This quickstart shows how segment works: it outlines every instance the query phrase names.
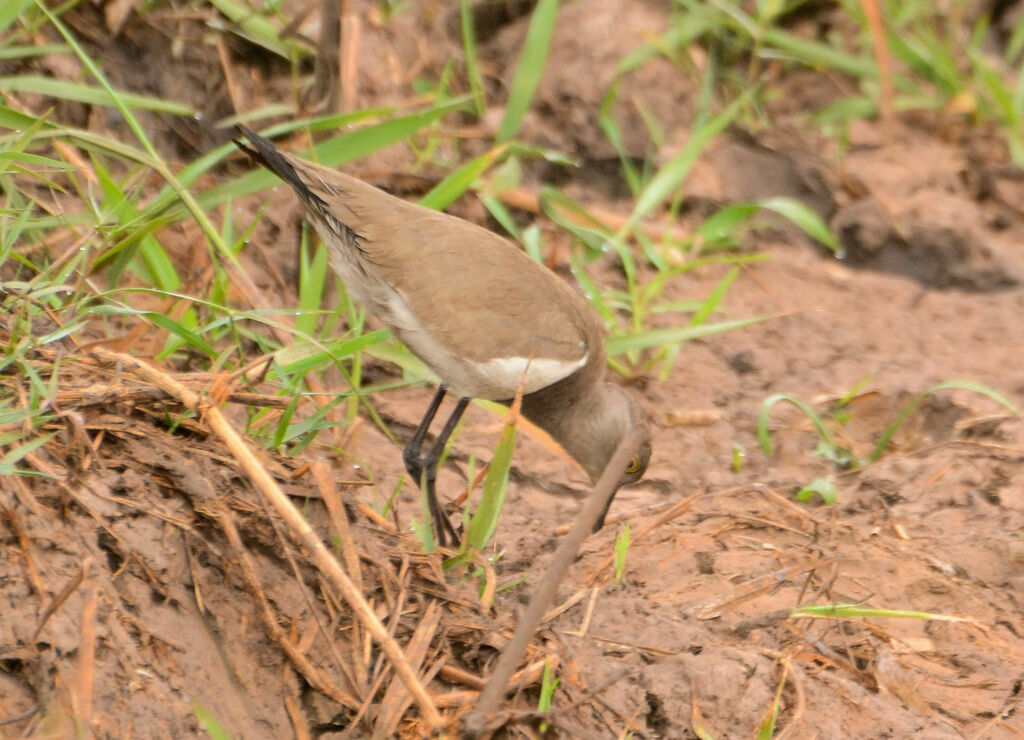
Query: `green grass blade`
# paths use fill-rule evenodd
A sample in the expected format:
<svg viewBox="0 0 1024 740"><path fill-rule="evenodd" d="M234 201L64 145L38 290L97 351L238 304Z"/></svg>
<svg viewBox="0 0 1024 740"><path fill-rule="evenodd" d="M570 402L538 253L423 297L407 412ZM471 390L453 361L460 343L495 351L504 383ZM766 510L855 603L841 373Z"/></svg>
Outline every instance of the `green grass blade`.
<svg viewBox="0 0 1024 740"><path fill-rule="evenodd" d="M420 541L424 551L430 553L436 551L436 542L432 516L427 493L427 471L423 470L419 483L420 497L420 519L412 521L413 530Z"/></svg>
<svg viewBox="0 0 1024 740"><path fill-rule="evenodd" d="M741 268L737 266L732 268L718 284L706 300L701 303L688 323L689 328L703 325L717 310L728 290L740 273ZM667 346L658 379L663 383L669 377L680 349L679 343ZM662 271L661 275L667 275L671 271Z"/></svg>
<svg viewBox="0 0 1024 740"><path fill-rule="evenodd" d="M161 164L154 151L150 153L108 137L90 132L71 128L53 128L48 130L39 138L67 138L72 139L84 149L93 152L99 152L107 154L157 170Z"/></svg>
<svg viewBox="0 0 1024 740"><path fill-rule="evenodd" d="M813 68L822 69L830 69L860 79L871 79L877 77L877 67L870 58L851 55L826 44L798 37L778 28L768 28L761 31L761 40L763 44L786 52L798 61Z"/></svg>
<svg viewBox="0 0 1024 740"><path fill-rule="evenodd" d="M641 191L643 183L641 174L633 163L633 159L627 148L621 128L612 114L614 104L617 99L620 82L616 80L608 89L598 110L598 123L608 140L612 145L618 156L623 175L634 197Z"/></svg>
<svg viewBox="0 0 1024 740"><path fill-rule="evenodd" d="M115 106L115 95L128 107L175 115L188 116L195 115L196 111L187 105L173 101L116 90L113 95L105 89L35 75L23 75L11 77L0 77L0 91L9 92L29 92L67 100L111 107Z"/></svg>
<svg viewBox="0 0 1024 740"><path fill-rule="evenodd" d="M282 411L270 444L273 449L278 449L284 444L285 438L293 417L303 399L300 392L295 392L285 409Z"/></svg>
<svg viewBox="0 0 1024 740"><path fill-rule="evenodd" d="M777 695L774 697L770 711L763 721L759 728L756 736L757 740L771 740L775 734L777 720L781 707L781 697Z"/></svg>
<svg viewBox="0 0 1024 740"><path fill-rule="evenodd" d="M600 290L586 271L581 259L577 250L573 250L570 254L570 268L576 280L584 292L592 307L597 311L606 327L611 327L616 325L617 318L613 309L605 300Z"/></svg>
<svg viewBox="0 0 1024 740"><path fill-rule="evenodd" d="M31 5L33 4L34 0L5 0L0 6L0 34L6 31L9 26Z"/></svg>
<svg viewBox="0 0 1024 740"><path fill-rule="evenodd" d="M540 191L540 201L546 215L562 228L577 237L580 242L595 252L600 252L607 242L615 238L607 226L597 219L582 205L558 189L545 185Z"/></svg>
<svg viewBox="0 0 1024 740"><path fill-rule="evenodd" d="M299 280L299 314L296 319L296 330L307 335L313 335L316 329L318 314L323 298L328 276L328 251L322 244L316 247L312 260L307 256L310 248L308 239L303 238L300 251Z"/></svg>
<svg viewBox="0 0 1024 740"><path fill-rule="evenodd" d="M213 714L202 705L197 702L192 702L192 708L197 718L204 731L208 734L211 740L232 740L232 736L228 732L219 722Z"/></svg>
<svg viewBox="0 0 1024 740"><path fill-rule="evenodd" d="M779 196L758 201L757 205L761 208L772 211L786 218L806 233L836 254L840 254L842 250L836 237L831 230L812 209L803 203L793 198Z"/></svg>
<svg viewBox="0 0 1024 740"><path fill-rule="evenodd" d="M631 540L631 528L628 521L624 527L616 536L614 548L614 570L616 583L621 582L625 569L626 560Z"/></svg>
<svg viewBox="0 0 1024 740"><path fill-rule="evenodd" d="M758 212L758 207L752 203L734 203L714 213L702 222L697 229L698 245L702 246L706 244L714 246L725 244L732 245L738 243L737 236L742 225L750 220L753 215Z"/></svg>
<svg viewBox="0 0 1024 740"><path fill-rule="evenodd" d="M782 707L782 694L787 680L789 667L787 663L783 663L783 670L773 700L771 708L762 722L757 734L757 740L772 740L775 734L778 720Z"/></svg>
<svg viewBox="0 0 1024 740"><path fill-rule="evenodd" d="M834 619L871 617L880 618L895 618L953 622L971 622L972 618L911 610L900 610L865 607L858 604L835 604L833 605L809 605L796 608L791 611L790 618L829 618Z"/></svg>
<svg viewBox="0 0 1024 740"><path fill-rule="evenodd" d="M612 337L607 340L607 352L611 358L628 352L690 341L695 339L735 330L773 319L779 317L774 315L763 315L745 319L733 320L697 326L676 327L650 330L629 335Z"/></svg>
<svg viewBox="0 0 1024 740"><path fill-rule="evenodd" d="M837 503L838 495L835 484L823 478L817 478L809 484L805 486L795 494L795 499L803 501L808 501L812 499L815 494L820 495L825 505L833 505Z"/></svg>
<svg viewBox="0 0 1024 740"><path fill-rule="evenodd" d="M20 151L2 151L0 154L0 162L16 162L33 165L36 167L44 167L62 171L77 169L77 167L68 163L43 156Z"/></svg>
<svg viewBox="0 0 1024 740"><path fill-rule="evenodd" d="M218 354L217 350L213 347L199 334L187 327L183 322L179 322L164 314L153 312L143 312L139 314L147 318L159 327L165 330L173 336L178 338L191 347L207 355L211 358L216 358Z"/></svg>
<svg viewBox="0 0 1024 740"><path fill-rule="evenodd" d="M139 252L149 272L154 285L160 290L175 291L181 286L182 282L170 258L155 237L150 234L140 239L138 243ZM104 212L107 218L112 218L123 224L134 220L137 214L126 194L114 180L102 162L94 160L93 168L100 183L100 187L104 195ZM115 281L118 275L116 271L107 278ZM123 259L130 257L130 252L126 252Z"/></svg>
<svg viewBox="0 0 1024 740"><path fill-rule="evenodd" d="M1024 49L1024 21L1018 20L1005 47L1004 60L1008 67L1018 67L1018 58Z"/></svg>
<svg viewBox="0 0 1024 740"><path fill-rule="evenodd" d="M427 110L401 117L390 119L375 125L363 127L345 135L328 140L317 146L315 150L318 162L329 167L338 167L386 147L408 139L425 127L433 123L446 114L463 107L470 100L466 95L439 102Z"/></svg>
<svg viewBox="0 0 1024 740"><path fill-rule="evenodd" d="M46 444L51 439L56 436L56 432L52 432L30 440L10 450L0 458L0 474L6 475L16 473L16 466L25 456Z"/></svg>
<svg viewBox="0 0 1024 740"><path fill-rule="evenodd" d="M35 0L37 8L42 12L73 49L76 55L90 75L97 80L110 97L113 104L124 118L125 122L152 160L152 167L176 192L201 229L204 235L215 250L228 262L238 264L234 252L223 241L204 210L198 205L192 196L177 180L168 166L160 157L139 121L132 112L130 107L112 86L91 57L84 50L64 23L61 22L43 0Z"/></svg>
<svg viewBox="0 0 1024 740"><path fill-rule="evenodd" d="M295 41L290 39L282 40L278 30L272 23L265 18L254 13L251 4L242 5L226 0L208 0L211 4L240 29L244 35L258 45L288 60L305 52L304 48Z"/></svg>
<svg viewBox="0 0 1024 740"><path fill-rule="evenodd" d="M457 98L440 103L427 110L406 116L390 119L380 123L360 128L328 140L318 145L310 158L327 167L339 167L376 151L408 139L423 128L464 104L467 98ZM198 196L196 200L200 207L209 210L230 200L271 188L281 182L276 176L264 169L257 169L226 183L210 188Z"/></svg>
<svg viewBox="0 0 1024 740"><path fill-rule="evenodd" d="M533 259L540 263L544 263L543 238L542 233L537 223L533 223L521 232L519 236L525 252Z"/></svg>
<svg viewBox="0 0 1024 740"><path fill-rule="evenodd" d="M545 659L537 711L541 713L550 711L553 704L554 693L561 679L555 678L550 659ZM548 726L547 722L543 721L539 725L539 729L541 736L547 733Z"/></svg>
<svg viewBox="0 0 1024 740"><path fill-rule="evenodd" d="M482 118L486 108L483 79L480 71L477 51L475 30L473 24L472 5L471 0L460 0L461 32L465 57L466 73L475 112L478 118Z"/></svg>
<svg viewBox="0 0 1024 740"><path fill-rule="evenodd" d="M739 275L741 271L741 267L737 266L732 268L718 284L698 311L691 319L689 326L699 326L705 323L710 316L717 310L728 290Z"/></svg>
<svg viewBox="0 0 1024 740"><path fill-rule="evenodd" d="M466 163L445 178L420 199L420 205L437 210L442 210L463 195L473 184L506 150L506 146L500 145Z"/></svg>
<svg viewBox="0 0 1024 740"><path fill-rule="evenodd" d="M883 432L868 458L868 462L874 462L881 457L896 432L902 427L917 408L928 396L943 390L954 390L958 389L972 391L988 398L1003 406L1016 416L1021 417L1021 410L1007 398L998 392L984 385L971 381L948 381L933 386L921 393L903 406L894 421L889 424Z"/></svg>
<svg viewBox="0 0 1024 740"><path fill-rule="evenodd" d="M501 438L495 450L483 483L480 503L473 515L466 536L466 546L481 552L494 535L505 498L513 453L515 448L516 430L516 416L511 414L504 427Z"/></svg>
<svg viewBox="0 0 1024 740"><path fill-rule="evenodd" d="M522 239L522 233L511 212L505 204L495 197L486 195L481 195L480 200L494 219L505 229L507 233L517 240ZM527 250L530 255L536 259L536 255Z"/></svg>
<svg viewBox="0 0 1024 740"><path fill-rule="evenodd" d="M296 343L277 351L274 356L284 372L294 375L300 375L322 366L336 363L366 349L386 342L392 338L389 329L383 328L354 337L337 339L325 346L308 337L300 337ZM274 377L274 370L269 376Z"/></svg>
<svg viewBox="0 0 1024 740"><path fill-rule="evenodd" d="M655 175L641 193L627 222L620 230L618 236L622 239L629 234L635 225L663 202L668 199L689 173L697 159L711 141L715 137L731 123L756 92L756 87L747 90L741 95L724 111L699 127L689 139L681 151L661 169Z"/></svg>
<svg viewBox="0 0 1024 740"><path fill-rule="evenodd" d="M539 0L532 14L523 48L516 66L503 118L499 126L496 138L496 143L502 143L510 139L516 134L529 107L540 81L545 66L556 21L559 0Z"/></svg>
<svg viewBox="0 0 1024 740"><path fill-rule="evenodd" d="M64 54L70 52L70 48L62 44L43 44L34 46L15 46L0 48L0 60L8 60Z"/></svg>
<svg viewBox="0 0 1024 740"><path fill-rule="evenodd" d="M766 455L772 455L774 451L770 438L769 425L770 412L773 406L780 402L786 402L796 407L811 421L823 442L832 446L832 436L822 419L814 409L800 399L787 394L774 394L766 399L762 404L758 418L757 435L761 446Z"/></svg>
<svg viewBox="0 0 1024 740"><path fill-rule="evenodd" d="M349 393L339 393L327 403L318 407L314 413L294 424L289 424L283 433L279 433L279 444L286 444L300 438L305 437L303 448L312 442L318 432L331 427L336 426L338 422L324 422L325 418L339 405L349 398Z"/></svg>
<svg viewBox="0 0 1024 740"><path fill-rule="evenodd" d="M41 119L26 114L6 106L0 106L0 127L6 128L15 131L21 131L25 130L41 121Z"/></svg>
<svg viewBox="0 0 1024 740"><path fill-rule="evenodd" d="M936 85L944 97L948 98L964 88L964 81L961 76L957 60L943 48L941 40L934 36L934 31L922 28L915 32L909 32L889 34L888 41L894 56L903 62L918 76Z"/></svg>

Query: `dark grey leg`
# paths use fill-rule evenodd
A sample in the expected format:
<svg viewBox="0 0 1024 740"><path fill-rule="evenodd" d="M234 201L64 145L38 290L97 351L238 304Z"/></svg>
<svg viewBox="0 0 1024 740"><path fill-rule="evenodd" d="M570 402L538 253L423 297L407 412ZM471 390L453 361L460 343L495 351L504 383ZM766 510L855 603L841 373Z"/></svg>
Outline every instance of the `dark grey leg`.
<svg viewBox="0 0 1024 740"><path fill-rule="evenodd" d="M408 472L418 485L423 486L438 542L442 547L458 544L459 537L453 526L441 507L436 494L436 485L437 466L446 444L464 412L470 399L460 398L435 441L427 453L423 454L422 450L427 432L447 392L445 386L441 385L436 393L421 422L403 451L403 460Z"/></svg>
<svg viewBox="0 0 1024 740"><path fill-rule="evenodd" d="M424 462L421 458L421 452L426 435L447 392L446 387L442 384L438 388L430 404L412 437L403 450L403 461L407 471L416 483L420 485Z"/></svg>

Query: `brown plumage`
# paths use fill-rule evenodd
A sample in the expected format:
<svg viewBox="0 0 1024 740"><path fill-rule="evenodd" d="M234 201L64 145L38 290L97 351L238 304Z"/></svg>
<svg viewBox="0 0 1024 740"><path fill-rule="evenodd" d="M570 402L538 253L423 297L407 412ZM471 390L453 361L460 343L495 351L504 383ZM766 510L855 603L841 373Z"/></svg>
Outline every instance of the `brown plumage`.
<svg viewBox="0 0 1024 740"><path fill-rule="evenodd" d="M604 381L606 361L601 323L584 299L562 280L501 237L469 222L401 200L346 174L317 165L283 152L248 128L237 127L251 147L238 143L249 156L278 175L293 188L329 251L332 266L353 297L382 321L442 379L437 395L404 454L407 469L418 482L426 472L427 494L441 543L458 538L435 500L433 481L441 450L470 397L508 402L525 374L523 414L546 431L596 480L628 429L638 425L647 430L647 415L629 393ZM446 391L457 394L459 402L429 454L420 453L428 428ZM637 481L646 469L651 449L648 434L619 485Z"/></svg>

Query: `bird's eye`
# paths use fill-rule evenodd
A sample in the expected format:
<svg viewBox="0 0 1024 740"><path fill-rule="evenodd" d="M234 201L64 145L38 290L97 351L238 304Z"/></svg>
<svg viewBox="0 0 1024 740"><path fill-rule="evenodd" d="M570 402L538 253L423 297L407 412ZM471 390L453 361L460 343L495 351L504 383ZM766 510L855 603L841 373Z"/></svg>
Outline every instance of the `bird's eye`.
<svg viewBox="0 0 1024 740"><path fill-rule="evenodd" d="M630 461L626 468L626 473L630 474L634 474L640 470L641 466L641 462L639 456L634 456Z"/></svg>

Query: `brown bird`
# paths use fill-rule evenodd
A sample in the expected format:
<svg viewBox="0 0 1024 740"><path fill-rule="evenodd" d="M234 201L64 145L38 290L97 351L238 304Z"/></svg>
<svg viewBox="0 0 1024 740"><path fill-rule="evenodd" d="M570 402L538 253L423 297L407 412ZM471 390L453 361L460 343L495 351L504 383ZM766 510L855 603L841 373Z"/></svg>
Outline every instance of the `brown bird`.
<svg viewBox="0 0 1024 740"><path fill-rule="evenodd" d="M469 222L401 200L344 173L320 166L277 149L271 142L243 126L236 127L249 143L236 142L254 161L268 168L293 188L330 254L331 265L354 298L383 322L439 377L441 384L402 456L408 473L425 491L440 545L460 539L436 499L435 484L438 461L448 439L472 397L509 403L523 381L522 414L553 437L595 482L629 429L640 426L646 434L616 488L640 480L647 468L651 450L647 415L631 394L604 380L606 364L602 325L583 297L558 277L503 238ZM459 400L427 454L422 451L428 430L447 392ZM594 530L601 528L612 494Z"/></svg>

